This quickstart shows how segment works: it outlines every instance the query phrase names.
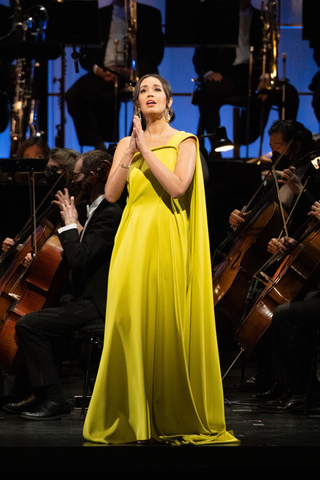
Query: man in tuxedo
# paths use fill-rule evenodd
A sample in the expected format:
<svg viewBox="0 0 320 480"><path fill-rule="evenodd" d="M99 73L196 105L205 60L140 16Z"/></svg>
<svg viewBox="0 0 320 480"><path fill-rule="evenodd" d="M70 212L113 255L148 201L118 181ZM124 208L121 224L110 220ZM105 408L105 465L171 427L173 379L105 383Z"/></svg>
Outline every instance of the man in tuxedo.
<svg viewBox="0 0 320 480"><path fill-rule="evenodd" d="M73 120L80 145L90 145L97 149L106 150L105 142L118 142L118 116L121 97L125 95L123 91L126 83L124 79L130 79L130 73L131 65L128 66L124 53L127 37L126 13L124 8L125 0L99 0L99 6L100 30L103 44L101 49L89 48L81 51L80 64L88 73L79 79L66 93L66 99L68 111ZM157 73L164 53L164 38L161 27L161 14L159 10L153 7L134 2L137 7L136 52L132 51L132 60L135 60L136 73L140 77L148 73ZM119 73L121 77L115 77L113 72ZM119 82L115 89L115 80ZM105 66L112 71L104 70ZM128 50L132 50L130 44Z"/></svg>
<svg viewBox="0 0 320 480"><path fill-rule="evenodd" d="M68 190L58 192L55 201L59 206L64 224L58 231L63 250L63 256L71 268L74 291L74 299L64 304L25 315L16 323L16 335L27 369L32 394L18 403L8 403L3 407L7 411L18 414L22 417L31 420L44 420L60 418L64 414L70 413L70 407L64 395L56 367L55 348L57 342L85 326L100 319L103 323L105 318L108 271L115 236L123 210L116 204L110 204L104 197L104 187L110 168L110 156L105 152L93 150L84 154L77 160L74 170L74 187L78 187L89 196L90 202L87 220L83 227L78 220L78 214L74 204L74 198L69 196Z"/></svg>

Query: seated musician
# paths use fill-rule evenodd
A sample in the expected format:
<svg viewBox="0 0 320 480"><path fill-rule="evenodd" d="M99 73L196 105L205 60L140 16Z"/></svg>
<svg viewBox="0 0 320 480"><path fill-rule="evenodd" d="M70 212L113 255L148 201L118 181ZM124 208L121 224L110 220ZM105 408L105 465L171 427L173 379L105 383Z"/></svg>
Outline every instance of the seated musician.
<svg viewBox="0 0 320 480"><path fill-rule="evenodd" d="M320 327L320 292L318 286L314 286L302 300L295 300L277 307L273 313L271 327L270 325L272 344L272 373L275 382L270 390L257 396L267 401L259 406L266 410L278 413L285 412L304 413L306 407L312 409L320 407L320 385L314 369L315 358L314 353L316 333ZM273 238L269 249L274 253L285 251L284 242ZM320 202L315 202L309 214L320 220ZM288 238L285 243L290 245L296 240Z"/></svg>
<svg viewBox="0 0 320 480"><path fill-rule="evenodd" d="M280 200L285 211L290 212L291 208L295 205L291 220L289 227L291 232L296 231L304 219L313 204L320 196L320 183L317 177L317 171L313 166L311 162L312 155L318 148L312 138L311 132L304 127L300 122L289 120L276 120L269 130L270 140L270 147L275 158L282 154L281 160L276 166L276 172L278 179ZM231 226L237 227L246 222L246 217L250 216L250 211L243 213L238 209L234 209L229 216L229 222ZM273 186L273 181L271 177L258 200L256 200L255 207L263 204L268 197L268 193ZM276 200L274 193L270 199ZM299 196L298 203L295 202ZM307 179L306 187L304 186Z"/></svg>
<svg viewBox="0 0 320 480"><path fill-rule="evenodd" d="M79 155L77 151L67 148L54 148L48 151L45 157L41 156L42 157L32 156L42 153L42 141L39 144L39 136L37 142L32 139L28 139L21 147L21 153L24 155L32 155L20 158L48 158L48 160L44 174L48 185L51 186L55 183L64 170L65 171L65 175L55 187L55 191L69 185L71 181L74 168L77 159ZM3 240L2 247L3 252L8 251L10 247L14 245L15 240L9 237L8 237Z"/></svg>
<svg viewBox="0 0 320 480"><path fill-rule="evenodd" d="M288 235L292 235L304 222L311 207L320 196L320 183L318 179L318 171L311 162L311 158L318 148L312 138L312 134L299 122L288 120L276 120L269 130L271 148L274 156L283 155L276 166L279 186L279 198L285 211L290 217L290 222L286 225ZM268 330L255 350L253 357L257 363L257 369L253 376L240 384L240 389L244 391L260 392L269 389L273 382L270 376L270 359L269 354L270 334ZM251 208L258 212L269 199L277 202L276 194L268 195L272 190L274 183L272 177L259 196L245 214L236 209L230 214L229 221L230 225L237 227L245 223L250 218ZM276 242L275 238L268 246L268 252L272 253L272 242ZM275 237L281 232L274 232ZM293 207L293 214L289 213Z"/></svg>
<svg viewBox="0 0 320 480"><path fill-rule="evenodd" d="M199 105L200 121L203 130L208 134L213 133L220 124L220 117L219 110L224 105L242 103L247 104L249 79L253 93L256 89L260 94L251 96L250 123L250 143L260 136L260 118L263 114L263 126L267 124L270 109L272 105L277 106L280 118L282 99L281 88L274 89L267 94L262 92L266 92L264 80L262 76L262 65L261 54L263 46L263 25L261 11L253 6L251 0L239 0L239 32L237 48L224 48L196 47L193 59L193 63L201 83L200 89L195 91L193 98L193 104ZM287 82L285 100L285 119L296 119L299 103L298 93L294 86ZM253 66L250 79L250 47L253 47ZM213 158L217 155L213 150L215 140L211 139L212 145L211 157Z"/></svg>
<svg viewBox="0 0 320 480"><path fill-rule="evenodd" d="M74 299L64 304L25 315L16 323L16 335L27 369L31 390L26 398L16 403L8 403L3 407L6 411L17 414L26 419L33 420L59 419L62 415L70 413L70 406L65 397L57 371L54 345L58 340L67 337L84 326L98 320L104 323L108 270L114 239L122 213L118 204L111 204L104 198L104 186L109 172L111 156L107 153L97 150L82 154L75 164L73 187L77 186L90 196L90 203L87 220L83 227L78 223L78 215L74 202L67 189L57 193L55 202L60 207L61 215L65 225L58 232L64 253L64 257L71 269L74 288Z"/></svg>
<svg viewBox="0 0 320 480"><path fill-rule="evenodd" d="M17 159L48 159L50 153L50 149L47 144L45 139L40 136L33 136L28 139L23 141L19 148L17 152Z"/></svg>

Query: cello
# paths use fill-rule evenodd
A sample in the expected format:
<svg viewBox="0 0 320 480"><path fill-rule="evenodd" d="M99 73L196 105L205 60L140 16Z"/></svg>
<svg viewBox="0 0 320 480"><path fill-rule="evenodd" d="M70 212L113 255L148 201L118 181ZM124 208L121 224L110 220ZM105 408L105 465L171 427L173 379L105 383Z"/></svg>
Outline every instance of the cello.
<svg viewBox="0 0 320 480"><path fill-rule="evenodd" d="M273 313L278 306L296 300L303 298L310 289L320 271L320 221L316 222L313 219L309 224L303 235L298 239L296 245L292 248L291 252L285 252L282 261L280 265L250 310L237 330L235 336L236 341L240 344L242 348L252 352L257 344L271 324Z"/></svg>
<svg viewBox="0 0 320 480"><path fill-rule="evenodd" d="M60 211L56 205L51 205L37 220L36 230L30 232L34 226L27 222L28 227L23 230L22 234L17 235L17 240L11 250L11 262L0 282L0 367L7 371L15 371L20 362L15 334L15 326L18 319L27 314L51 306L56 302L67 279L69 270L62 257L63 248L56 232L61 222ZM31 265L26 265L24 261L26 254L31 252L35 253ZM18 243L29 233L23 244ZM0 259L6 258L7 251Z"/></svg>
<svg viewBox="0 0 320 480"><path fill-rule="evenodd" d="M267 251L267 246L271 237L280 236L284 229L287 235L287 225L291 216L291 212L288 218L284 211L280 200L275 168L291 144L292 139L279 157L267 175L273 175L274 188L270 190L259 205L252 209L250 220L236 229L236 234L229 235L223 243L222 249L229 240L233 240L233 245L220 263L213 268L213 297L218 319L232 331L234 332L241 321L244 308L248 300L248 291L253 274L269 259L270 255ZM263 186L264 180L260 185L246 206L242 209L242 213L246 212ZM278 202L269 200L275 189Z"/></svg>

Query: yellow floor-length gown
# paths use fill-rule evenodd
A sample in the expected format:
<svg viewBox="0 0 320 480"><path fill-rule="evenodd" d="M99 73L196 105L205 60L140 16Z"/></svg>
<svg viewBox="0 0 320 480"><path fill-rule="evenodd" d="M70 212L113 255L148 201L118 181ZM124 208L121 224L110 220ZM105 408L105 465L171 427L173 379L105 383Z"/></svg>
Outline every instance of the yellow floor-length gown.
<svg viewBox="0 0 320 480"><path fill-rule="evenodd" d="M237 442L231 431L227 432L225 426L223 393L215 328L211 268L204 189L199 151L194 178L186 193L178 199L172 199L155 178L139 152L134 156L128 177L128 199L116 237L109 274L104 346L94 390L85 421L83 434L85 439L92 442L120 444L152 438L161 441L176 443L227 443ZM179 143L193 135L177 131L166 145L152 149L156 156L173 172L175 165Z"/></svg>

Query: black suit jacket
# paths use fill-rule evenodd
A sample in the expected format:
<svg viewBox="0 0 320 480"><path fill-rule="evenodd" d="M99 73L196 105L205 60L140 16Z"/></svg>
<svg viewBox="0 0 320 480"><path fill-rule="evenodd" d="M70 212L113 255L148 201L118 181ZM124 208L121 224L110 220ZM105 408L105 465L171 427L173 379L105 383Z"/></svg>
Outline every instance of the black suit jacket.
<svg viewBox="0 0 320 480"><path fill-rule="evenodd" d="M158 73L158 66L162 60L164 52L164 37L161 25L161 12L157 9L153 7L137 3L137 34L136 38L137 50L137 70L140 78L147 73ZM113 6L111 5L100 9L100 30L103 44L101 49L90 49L82 50L83 55L80 61L82 67L92 73L94 63L102 68L111 23Z"/></svg>
<svg viewBox="0 0 320 480"><path fill-rule="evenodd" d="M232 65L236 56L236 48L212 48L200 47L195 50L193 61L195 69L200 78L208 71L213 71L221 73L225 73ZM250 31L250 46L254 46L254 56L256 57L261 54L262 44L262 24L260 16L261 15L260 11L252 6L252 19Z"/></svg>
<svg viewBox="0 0 320 480"><path fill-rule="evenodd" d="M71 229L60 233L59 237L64 250L64 257L68 263L72 270L72 276L75 293L75 298L92 298L96 305L101 315L105 315L108 275L110 260L114 242L114 238L119 225L122 213L122 210L117 203L111 204L104 198L100 204L94 212L85 230L81 242L77 229Z"/></svg>

